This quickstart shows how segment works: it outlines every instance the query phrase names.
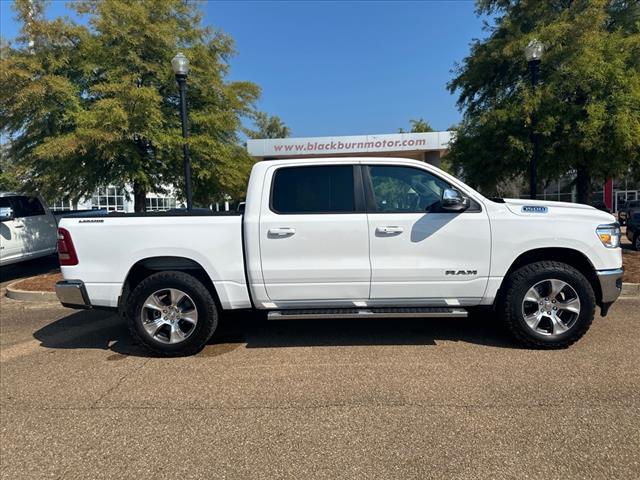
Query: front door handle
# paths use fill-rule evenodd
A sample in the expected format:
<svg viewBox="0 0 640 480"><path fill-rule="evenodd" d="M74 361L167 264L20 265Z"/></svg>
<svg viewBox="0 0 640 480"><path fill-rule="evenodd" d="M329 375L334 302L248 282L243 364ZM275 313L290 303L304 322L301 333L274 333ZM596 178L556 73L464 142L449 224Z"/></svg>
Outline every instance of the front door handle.
<svg viewBox="0 0 640 480"><path fill-rule="evenodd" d="M269 236L280 237L291 236L295 234L295 228L287 227L280 227L278 228L270 228L268 231Z"/></svg>
<svg viewBox="0 0 640 480"><path fill-rule="evenodd" d="M403 232L404 228L401 226L379 226L381 227L377 227L376 231L379 233L384 234L398 234Z"/></svg>
<svg viewBox="0 0 640 480"><path fill-rule="evenodd" d="M22 220L15 220L14 223L14 228L24 228L25 225Z"/></svg>

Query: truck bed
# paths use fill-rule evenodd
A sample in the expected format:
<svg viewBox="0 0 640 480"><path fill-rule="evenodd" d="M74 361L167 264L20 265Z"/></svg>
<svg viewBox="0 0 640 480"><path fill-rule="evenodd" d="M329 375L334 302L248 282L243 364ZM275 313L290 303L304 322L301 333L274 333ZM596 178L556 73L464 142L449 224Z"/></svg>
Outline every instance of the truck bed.
<svg viewBox="0 0 640 480"><path fill-rule="evenodd" d="M129 271L138 263L152 259L162 259L166 262L178 259L185 259L195 262L205 270L217 287L223 308L245 308L250 306L244 267L242 232L242 214L238 212L204 212L198 210L188 213L184 211L150 212L142 214L105 213L97 214L75 214L61 219L59 226L69 232L79 260L78 265L61 267L65 279L83 279L92 304L98 306L116 307L118 298Z"/></svg>

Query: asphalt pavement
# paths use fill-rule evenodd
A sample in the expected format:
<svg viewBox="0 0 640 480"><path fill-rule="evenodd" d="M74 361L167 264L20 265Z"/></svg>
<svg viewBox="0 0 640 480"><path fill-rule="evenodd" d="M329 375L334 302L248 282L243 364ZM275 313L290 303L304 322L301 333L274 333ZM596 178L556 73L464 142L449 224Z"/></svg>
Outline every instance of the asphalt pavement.
<svg viewBox="0 0 640 480"><path fill-rule="evenodd" d="M640 300L620 299L605 319L597 318L586 337L566 351L539 351L517 348L491 316L463 319L315 321L268 322L258 317L236 315L224 319L220 331L204 351L194 357L174 359L153 358L130 341L124 322L109 312L67 310L56 304L18 302L4 298L0 299L0 477L4 479L197 478L325 478L332 479L385 478L439 479L498 478L640 478Z"/></svg>

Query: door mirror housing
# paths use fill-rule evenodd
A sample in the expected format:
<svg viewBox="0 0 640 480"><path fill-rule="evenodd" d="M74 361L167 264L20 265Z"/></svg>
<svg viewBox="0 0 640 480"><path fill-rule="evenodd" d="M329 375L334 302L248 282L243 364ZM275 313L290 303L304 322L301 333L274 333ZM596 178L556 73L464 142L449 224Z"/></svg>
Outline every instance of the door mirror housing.
<svg viewBox="0 0 640 480"><path fill-rule="evenodd" d="M448 188L443 191L441 201L441 206L443 210L454 212L461 212L469 208L470 203L468 198L464 197L459 191L451 188Z"/></svg>
<svg viewBox="0 0 640 480"><path fill-rule="evenodd" d="M10 207L0 207L0 222L3 222L13 220L15 217L13 209Z"/></svg>

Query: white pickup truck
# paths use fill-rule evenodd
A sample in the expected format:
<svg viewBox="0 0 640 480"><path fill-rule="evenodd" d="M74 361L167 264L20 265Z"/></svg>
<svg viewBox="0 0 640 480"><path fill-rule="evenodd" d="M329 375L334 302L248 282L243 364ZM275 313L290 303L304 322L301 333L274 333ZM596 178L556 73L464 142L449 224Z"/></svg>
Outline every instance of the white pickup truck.
<svg viewBox="0 0 640 480"><path fill-rule="evenodd" d="M47 206L43 199L36 195L26 195L10 192L0 192L0 267L53 254L56 252L56 234L57 224L54 216Z"/></svg>
<svg viewBox="0 0 640 480"><path fill-rule="evenodd" d="M133 337L159 355L187 355L199 351L213 335L222 311L241 309L264 310L270 319L405 317L463 317L473 307L492 306L518 340L534 348L564 348L577 340L589 329L597 305L604 316L621 291L622 267L619 226L612 215L584 205L530 200L490 200L443 171L422 162L398 158L327 158L265 161L255 164L249 180L245 211L223 214L205 211L66 217L60 223L58 248L64 281L57 284L57 295L65 306L88 308L117 308L128 320Z"/></svg>

